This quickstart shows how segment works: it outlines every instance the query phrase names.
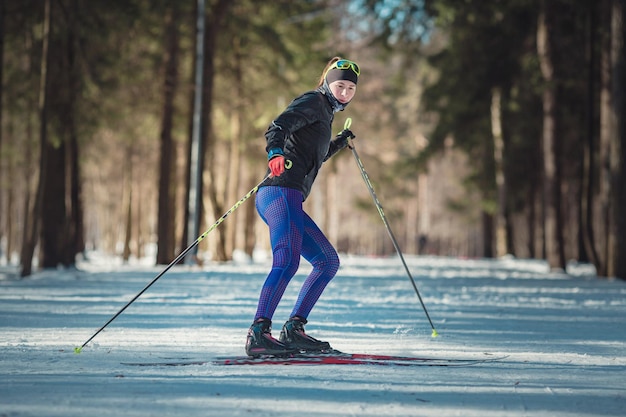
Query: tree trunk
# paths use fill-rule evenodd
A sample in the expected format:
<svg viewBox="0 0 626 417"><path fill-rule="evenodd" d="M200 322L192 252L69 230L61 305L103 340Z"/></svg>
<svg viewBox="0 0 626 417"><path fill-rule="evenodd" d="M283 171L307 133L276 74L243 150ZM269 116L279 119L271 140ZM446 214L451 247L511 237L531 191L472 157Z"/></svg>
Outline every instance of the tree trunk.
<svg viewBox="0 0 626 417"><path fill-rule="evenodd" d="M232 100L234 107L230 116L230 150L228 158L228 177L225 178L226 184L226 205L229 206L239 200L241 176L241 148L242 120L241 113L243 110L243 104L240 99L245 96L244 87L243 74L241 70L243 58L240 49L240 38L236 36L232 39L231 46L234 64L234 77L235 81L233 87L235 93ZM235 246L237 227L238 222L234 219L229 222L225 222L223 232L225 237L223 240L225 246L222 250L226 260L231 259Z"/></svg>
<svg viewBox="0 0 626 417"><path fill-rule="evenodd" d="M133 216L133 212L132 208L133 202L133 184L132 155L133 153L132 144L127 145L125 154L124 173L123 207L126 207L123 211L125 216L124 221L124 231L122 255L122 259L124 263L128 262L132 253L131 248ZM141 254L137 253L137 257L139 258ZM138 240L138 247L139 245L139 238Z"/></svg>
<svg viewBox="0 0 626 417"><path fill-rule="evenodd" d="M535 180L531 180L531 183L528 189L527 197L528 205L527 228L529 233L527 249L530 257L535 258L539 258L540 256L537 245L537 232L539 231L537 217L538 219L537 212L540 210L538 202L538 185Z"/></svg>
<svg viewBox="0 0 626 417"><path fill-rule="evenodd" d="M40 146L39 176L37 189L30 219L25 222L25 230L21 253L21 276L23 277L31 275L34 251L38 241L40 216L43 196L43 190L47 164L45 148L47 140L47 114L48 66L50 58L49 48L50 32L51 0L45 0L44 7L44 15L42 39L42 55L40 73L40 84L38 110L39 114L40 130L39 136Z"/></svg>
<svg viewBox="0 0 626 417"><path fill-rule="evenodd" d="M51 12L51 22L60 21L56 36L51 36L50 54L54 59L54 65L49 67L50 81L48 94L55 104L50 107L50 119L55 122L49 124L56 129L51 129L44 148L47 160L42 205L42 228L41 232L42 264L43 268L54 268L60 264L66 267L74 264L78 247L82 239L80 227L82 217L80 199L78 143L76 121L77 94L80 88L80 80L75 57L78 5L74 0L57 14Z"/></svg>
<svg viewBox="0 0 626 417"><path fill-rule="evenodd" d="M70 182L70 203L69 226L70 224L68 247L67 247L65 264L71 265L75 263L76 255L84 251L85 249L82 190L80 170L80 164L78 140L76 132L75 125L72 125L71 135L69 139L68 147L68 151Z"/></svg>
<svg viewBox="0 0 626 417"><path fill-rule="evenodd" d="M178 65L179 45L178 22L179 13L177 5L169 6L166 15L166 53L164 77L163 108L160 139L160 169L157 226L158 242L156 260L156 264L169 264L175 255L175 197L176 193L175 180L175 147L172 135L174 111L174 99L178 84Z"/></svg>
<svg viewBox="0 0 626 417"><path fill-rule="evenodd" d="M503 158L504 150L504 144L502 128L501 90L495 87L492 92L491 119L491 124L494 146L494 150L496 193L497 209L496 207L495 224L496 256L500 257L506 255L510 249L507 246L506 198L506 181Z"/></svg>
<svg viewBox="0 0 626 417"><path fill-rule="evenodd" d="M187 133L187 138L185 148L184 180L185 180L182 205L183 209L182 222L182 234L180 242L181 253L188 245L190 218L190 206L189 202L192 182L191 180L192 170L192 151L194 134L195 102L195 84L197 63L191 65L192 70L190 79L192 80L189 86L189 91L191 91L189 103L190 115L188 122ZM193 38L193 46L191 50L196 52L198 45L198 33ZM198 22L199 14L198 2L196 0L195 4L194 15L196 22ZM198 58L195 56L194 61Z"/></svg>
<svg viewBox="0 0 626 417"><path fill-rule="evenodd" d="M205 46L207 19L204 0L196 0L195 7L196 36L194 36L194 46L193 85L191 97L191 114L188 133L188 142L186 151L185 198L184 227L183 238L181 248L192 248L185 260L188 263L198 263L197 253L199 249L195 242L199 233L203 209L203 202L202 193L203 187L204 147L204 130L205 112L203 107L205 95L203 80L204 76Z"/></svg>
<svg viewBox="0 0 626 417"><path fill-rule="evenodd" d="M558 195L560 193L558 180L556 143L557 139L556 117L556 92L553 60L550 42L551 42L552 30L550 22L549 9L543 0L538 20L537 35L537 47L541 70L545 83L542 100L543 104L543 127L542 138L543 160L543 185L544 211L543 215L544 233L544 242L547 261L552 268L564 268L564 257L559 237L559 224L560 212L559 203L560 199Z"/></svg>
<svg viewBox="0 0 626 417"><path fill-rule="evenodd" d="M611 213L615 227L611 227L611 262L608 274L626 280L626 217L624 213L626 205L626 92L626 6L623 0L612 0L612 23L611 28L612 36L611 58L613 71L612 76L612 114L614 130L613 139L613 145L611 151L611 170L613 174L612 189L612 208Z"/></svg>
<svg viewBox="0 0 626 417"><path fill-rule="evenodd" d="M67 213L65 204L66 188L65 178L66 170L66 144L62 141L57 146L49 140L45 143L43 151L46 155L47 162L45 167L42 205L46 209L41 211L41 264L43 268L55 268L59 265L65 265L66 258L64 251L67 246Z"/></svg>
<svg viewBox="0 0 626 417"><path fill-rule="evenodd" d="M3 107L4 79L3 75L4 65L4 44L5 22L5 0L0 0L0 155L2 155L3 133ZM2 211L3 201L3 192L4 187L0 187L0 212ZM3 232L2 223L0 220L0 243L2 240ZM3 184L2 170L0 165L0 184ZM7 240L7 246L10 246L10 236ZM10 213L10 212L7 208L7 212ZM0 248L0 254L1 252L1 246ZM9 258L10 254L8 254Z"/></svg>
<svg viewBox="0 0 626 417"><path fill-rule="evenodd" d="M15 195L16 191L15 186L11 185L7 188L6 199L6 218L4 219L6 246L5 251L6 261L7 265L11 264L11 259L13 250L14 236L14 227L15 221L14 217ZM10 184L14 184L17 183L17 169L12 158L8 163L6 169L6 176ZM9 132L9 139L10 141L13 135ZM11 132L10 127L7 131ZM27 195L30 190L27 190Z"/></svg>
<svg viewBox="0 0 626 417"><path fill-rule="evenodd" d="M210 180L208 184L208 196L212 204L214 218L218 219L224 213L224 204L219 201L216 177L214 170L215 154L215 139L212 120L213 88L215 69L215 59L217 43L217 39L220 33L222 24L229 8L235 2L231 0L218 0L211 9L206 26L205 37L203 82L202 117L202 131L201 140L205 143L204 150L201 156L202 160L201 167L207 166ZM217 260L226 260L225 245L225 234L224 229L217 228L216 232L218 241L215 255Z"/></svg>
<svg viewBox="0 0 626 417"><path fill-rule="evenodd" d="M595 212L596 176L597 170L596 166L595 141L595 106L597 48L596 43L597 22L596 15L596 4L590 4L587 27L587 48L588 52L587 63L587 88L586 101L585 140L583 140L583 160L581 166L579 226L579 261L589 261L594 264L599 273L602 269L603 262L599 256L596 247L594 216Z"/></svg>
<svg viewBox="0 0 626 417"><path fill-rule="evenodd" d="M484 209L481 213L481 219L483 235L483 248L481 256L488 258L494 258L494 247L493 243L494 231L494 216L486 211Z"/></svg>
<svg viewBox="0 0 626 417"><path fill-rule="evenodd" d="M77 17L79 13L77 0L73 0L68 14L67 61L68 69L66 73L66 85L68 97L65 126L65 131L67 135L67 147L69 198L67 233L67 241L64 250L64 265L71 265L75 264L76 255L84 250L84 235L82 189L80 171L79 142L78 138L76 116L77 98L80 85L80 78L76 61L76 45Z"/></svg>
<svg viewBox="0 0 626 417"><path fill-rule="evenodd" d="M601 266L597 271L600 276L606 276L611 267L610 250L612 245L610 241L613 227L610 211L611 187L611 151L612 141L611 137L613 133L611 118L612 107L611 84L611 0L602 0L600 4L600 27L604 29L601 33L600 48L600 92L599 115L600 122L599 133L599 162L598 173L599 179L597 205L599 211L598 220L594 223L599 262Z"/></svg>

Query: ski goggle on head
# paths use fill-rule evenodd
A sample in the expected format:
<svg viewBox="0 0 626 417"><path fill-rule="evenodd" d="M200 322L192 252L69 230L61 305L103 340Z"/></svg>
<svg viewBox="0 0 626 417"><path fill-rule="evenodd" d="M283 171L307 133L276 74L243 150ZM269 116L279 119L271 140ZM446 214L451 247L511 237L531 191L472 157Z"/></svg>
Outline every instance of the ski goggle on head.
<svg viewBox="0 0 626 417"><path fill-rule="evenodd" d="M340 59L331 65L331 67L327 70L329 71L333 69L339 69L343 70L350 69L358 76L360 76L360 69L358 65L354 62L346 59Z"/></svg>

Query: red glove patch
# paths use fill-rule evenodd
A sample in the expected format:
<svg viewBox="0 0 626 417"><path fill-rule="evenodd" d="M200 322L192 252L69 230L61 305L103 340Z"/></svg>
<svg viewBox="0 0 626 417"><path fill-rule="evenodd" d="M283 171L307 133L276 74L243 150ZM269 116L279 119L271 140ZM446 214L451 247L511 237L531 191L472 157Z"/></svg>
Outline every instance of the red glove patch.
<svg viewBox="0 0 626 417"><path fill-rule="evenodd" d="M285 157L282 155L277 155L268 161L268 166L271 172L271 175L275 177L280 176L285 170Z"/></svg>

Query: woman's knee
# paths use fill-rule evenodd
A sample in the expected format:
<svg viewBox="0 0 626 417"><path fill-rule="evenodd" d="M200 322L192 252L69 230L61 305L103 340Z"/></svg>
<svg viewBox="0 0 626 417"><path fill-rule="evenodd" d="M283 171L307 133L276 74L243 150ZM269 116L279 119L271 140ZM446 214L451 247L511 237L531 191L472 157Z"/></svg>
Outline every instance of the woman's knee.
<svg viewBox="0 0 626 417"><path fill-rule="evenodd" d="M311 262L314 268L321 270L333 276L335 275L339 268L340 264L340 260L338 255L334 248L330 247L316 256Z"/></svg>
<svg viewBox="0 0 626 417"><path fill-rule="evenodd" d="M282 269L286 271L288 275L293 276L297 271L299 267L300 259L300 255L296 253L288 248L282 248L274 251L273 254L273 267Z"/></svg>

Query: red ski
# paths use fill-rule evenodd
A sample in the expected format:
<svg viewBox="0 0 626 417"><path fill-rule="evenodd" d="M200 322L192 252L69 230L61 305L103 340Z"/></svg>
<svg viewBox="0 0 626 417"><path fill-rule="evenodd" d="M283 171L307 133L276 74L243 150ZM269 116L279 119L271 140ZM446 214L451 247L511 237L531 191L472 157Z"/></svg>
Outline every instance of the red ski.
<svg viewBox="0 0 626 417"><path fill-rule="evenodd" d="M315 354L310 353L294 354L282 357L270 356L254 358L246 356L220 357L210 360L186 360L163 362L154 362L124 363L124 365L139 366L181 366L204 365L225 366L248 365L367 365L390 366L469 366L502 360L506 357L487 356L483 358L449 358L417 357L355 353L351 354L334 351L336 352Z"/></svg>

